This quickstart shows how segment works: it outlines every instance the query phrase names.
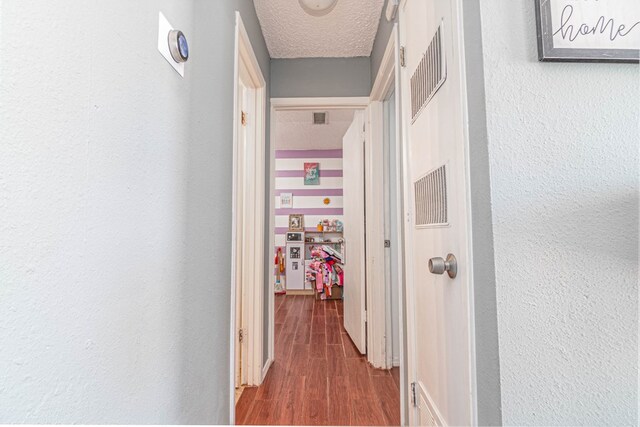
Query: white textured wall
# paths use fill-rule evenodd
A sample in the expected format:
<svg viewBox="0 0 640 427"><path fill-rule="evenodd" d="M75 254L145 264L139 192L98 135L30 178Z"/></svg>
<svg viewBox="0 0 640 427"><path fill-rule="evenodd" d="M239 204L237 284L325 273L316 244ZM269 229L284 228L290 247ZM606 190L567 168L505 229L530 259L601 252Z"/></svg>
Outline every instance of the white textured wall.
<svg viewBox="0 0 640 427"><path fill-rule="evenodd" d="M187 423L226 424L229 419L229 345L231 189L234 11L240 7L251 35L259 29L251 1L117 0L83 0L37 1L3 0L0 6L0 423ZM159 9L188 36L192 55L183 80L157 52L157 26ZM265 43L255 40L263 66L268 67Z"/></svg>
<svg viewBox="0 0 640 427"><path fill-rule="evenodd" d="M638 421L638 165L640 103L640 77L638 65L538 63L533 0L482 0L481 4L495 249L503 420L506 425L600 424L635 425Z"/></svg>

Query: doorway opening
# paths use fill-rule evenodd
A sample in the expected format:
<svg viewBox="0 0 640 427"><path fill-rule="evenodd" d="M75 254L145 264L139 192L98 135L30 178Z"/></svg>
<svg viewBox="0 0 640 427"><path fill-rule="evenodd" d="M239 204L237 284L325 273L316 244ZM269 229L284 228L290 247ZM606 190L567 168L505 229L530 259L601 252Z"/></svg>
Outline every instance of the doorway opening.
<svg viewBox="0 0 640 427"><path fill-rule="evenodd" d="M269 371L260 387L245 389L236 408L236 424L253 424L313 425L322 424L345 425L401 424L399 354L393 354L393 340L401 341L391 328L392 316L399 314L385 298L391 298L389 256L385 256L385 240L398 240L397 236L391 237L389 206L388 181L380 172L388 169L382 140L389 148L389 114L388 103L379 102L372 109L368 98L298 98L294 99L272 99L272 208L273 290L270 294L270 339L273 344ZM376 294L382 296L381 301L371 302ZM369 250L377 241L380 250Z"/></svg>
<svg viewBox="0 0 640 427"><path fill-rule="evenodd" d="M239 13L236 13L234 88L233 178L231 270L232 274L231 299L230 373L231 403L230 415L233 421L236 399L244 386L259 385L263 378L262 357L264 342L263 325L264 273L263 249L265 222L264 218L265 200L264 189L265 179L266 82L261 71Z"/></svg>
<svg viewBox="0 0 640 427"><path fill-rule="evenodd" d="M501 416L486 403L499 401L499 377L481 378L475 370L480 361L494 363L495 348L483 354L476 353L477 315L474 286L476 273L483 274L473 243L476 218L471 215L471 204L481 196L470 193L470 138L469 103L473 101L467 76L472 60L465 58L464 17L460 0L426 3L416 0L403 0L398 9L400 28L394 26L371 92L368 98L306 98L272 99L271 112L271 192L268 200L275 206L269 220L274 261L273 288L267 292L268 351L261 386L244 392L238 403L238 423L323 424L389 424L416 425L477 424L479 413ZM315 211L335 202L337 196L299 192L332 177L322 175L329 157L276 157L278 113L305 112L310 127L331 121L333 111L353 110L352 119L343 133L341 151L342 162L341 219ZM374 383L388 381L400 390L374 388ZM294 180L299 187L277 187L276 181ZM397 412L384 412L385 403L397 402ZM324 205L305 205L307 197L315 197ZM290 169L278 170L277 165L288 160ZM488 318L487 327L494 330L494 323ZM276 242L278 228L282 239Z"/></svg>

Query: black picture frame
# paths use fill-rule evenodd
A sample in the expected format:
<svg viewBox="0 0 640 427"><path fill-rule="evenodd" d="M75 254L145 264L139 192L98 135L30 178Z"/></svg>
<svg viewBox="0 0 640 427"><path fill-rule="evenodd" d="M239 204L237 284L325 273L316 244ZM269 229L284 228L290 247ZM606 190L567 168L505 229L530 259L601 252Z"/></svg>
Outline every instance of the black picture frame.
<svg viewBox="0 0 640 427"><path fill-rule="evenodd" d="M535 6L537 31L538 53L538 60L544 62L585 62L608 63L640 63L640 49L598 49L576 48L554 48L552 20L551 0L535 0Z"/></svg>

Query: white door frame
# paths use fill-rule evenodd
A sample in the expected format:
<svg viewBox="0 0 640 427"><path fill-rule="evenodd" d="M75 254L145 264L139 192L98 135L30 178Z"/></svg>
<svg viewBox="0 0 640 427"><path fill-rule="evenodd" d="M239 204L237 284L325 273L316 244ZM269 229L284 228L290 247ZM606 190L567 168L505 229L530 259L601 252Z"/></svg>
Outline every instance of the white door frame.
<svg viewBox="0 0 640 427"><path fill-rule="evenodd" d="M387 352L388 348L387 341L391 341L391 328L388 323L390 308L387 286L384 243L385 239L385 212L380 207L385 206L384 191L384 178L382 172L384 168L384 127L383 104L395 87L395 59L397 30L394 24L370 97L371 101L369 111L369 144L367 152L367 175L366 179L367 215L366 227L367 243L367 282L368 346L368 360L375 368L391 369L391 360ZM398 268L402 268L402 259L395 259ZM396 137L399 142L399 126L396 126Z"/></svg>
<svg viewBox="0 0 640 427"><path fill-rule="evenodd" d="M233 169L231 276L231 287L230 370L230 425L235 423L235 388L236 372L235 361L238 330L236 323L236 297L241 299L243 325L245 329L242 363L243 380L249 385L259 385L262 381L263 327L264 273L264 259L261 255L264 247L264 201L265 173L266 100L266 83L240 15L236 12L234 60ZM247 116L248 125L245 131L252 134L255 146L247 150L239 150L239 137L242 124L241 115L237 113L242 102L239 98L241 81L251 88L252 96L251 104L255 103L255 117ZM242 277L242 295L237 295L236 288L238 277L238 268ZM246 206L240 211L238 207L239 196L250 202L250 206ZM236 256L236 251L252 262L244 262ZM239 228L242 227L241 236L252 236L238 240ZM240 167L247 164L251 167ZM253 156L245 156L248 152Z"/></svg>
<svg viewBox="0 0 640 427"><path fill-rule="evenodd" d="M401 113L398 125L401 129L402 157L402 200L403 208L402 224L404 245L403 252L407 254L411 254L413 243L413 237L411 219L411 175L409 167L409 154L407 149L408 143L407 131L410 125L410 114L406 114L400 106ZM404 367L406 383L403 391L409 395L411 394L410 385L416 377L414 355L415 357L415 342L407 340L410 334L414 334L413 329L414 321L412 317L415 310L415 302L409 285L413 282L413 262L411 256L405 256L403 267L405 289L404 298L406 314L404 355L406 363ZM405 98L410 96L410 82L406 82L402 77L402 73L398 71L397 76L400 81L401 99L396 104L403 105ZM415 424L417 408L413 405L407 405L407 417L402 425L410 425ZM398 26L398 44L402 43L402 39L407 30L403 27ZM398 14L406 4L406 0L402 0L399 6Z"/></svg>
<svg viewBox="0 0 640 427"><path fill-rule="evenodd" d="M358 109L365 110L369 104L369 97L303 97L299 98L271 98L270 115L270 182L268 198L268 202L270 207L269 224L269 245L270 251L275 247L275 211L274 207L275 187L275 156L276 134L276 112L280 111L301 110L334 109ZM268 334L267 338L268 346L268 358L264 371L265 375L269 366L274 360L275 354L274 350L275 334L274 293L270 291L267 296L268 300ZM270 252L265 255L265 258L270 261L274 255Z"/></svg>
<svg viewBox="0 0 640 427"><path fill-rule="evenodd" d="M390 261L396 265L397 276L392 280L400 285L398 295L398 317L400 347L400 382L401 424L405 426L408 406L406 400L407 393L405 357L406 347L404 314L405 310L404 285L404 212L402 196L404 192L403 187L403 155L404 149L402 134L401 98L399 56L399 41L398 24L394 24L370 95L371 105L376 107L370 109L371 135L372 144L382 147L384 137L384 133L382 103L388 99L391 93L395 91L396 101L395 122L396 171L398 175L396 181L396 192L399 198L397 206L397 227L399 244L396 253L396 258ZM370 335L380 342L384 342L385 337L392 333L390 321L391 315L391 303L386 292L372 293L373 303L378 310L372 312L373 316L370 331ZM385 346L380 345L372 346L372 350L369 355L369 359L375 366L390 368L393 364L391 352L390 338ZM385 277L384 264L379 264L375 269L375 277ZM377 235L377 251L384 246L384 235L382 243ZM377 188L376 192L380 195L384 188ZM383 283L381 288L386 288L391 284ZM382 228L384 228L384 218L382 218ZM382 163L377 170L382 170ZM367 234L367 243L370 238ZM373 183L379 184L377 180Z"/></svg>

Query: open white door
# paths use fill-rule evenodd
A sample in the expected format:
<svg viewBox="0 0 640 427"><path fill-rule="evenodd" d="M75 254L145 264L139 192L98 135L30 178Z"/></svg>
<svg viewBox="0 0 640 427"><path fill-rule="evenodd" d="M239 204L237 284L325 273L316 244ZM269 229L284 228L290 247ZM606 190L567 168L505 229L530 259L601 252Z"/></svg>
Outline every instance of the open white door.
<svg viewBox="0 0 640 427"><path fill-rule="evenodd" d="M471 323L472 298L470 234L469 189L466 161L467 138L466 127L466 90L463 63L463 46L461 22L462 0L404 0L400 12L401 43L404 47L406 64L402 76L402 112L406 138L405 167L405 201L409 212L405 226L406 234L408 331L409 381L414 383L417 409L410 414L410 425L476 425L473 343ZM454 262L444 263L449 253L457 259L457 274L453 274Z"/></svg>
<svg viewBox="0 0 640 427"><path fill-rule="evenodd" d="M365 312L366 288L365 261L365 219L364 178L365 112L356 110L352 123L343 138L343 194L345 254L344 319L344 326L357 348L362 354L366 354L366 316Z"/></svg>

